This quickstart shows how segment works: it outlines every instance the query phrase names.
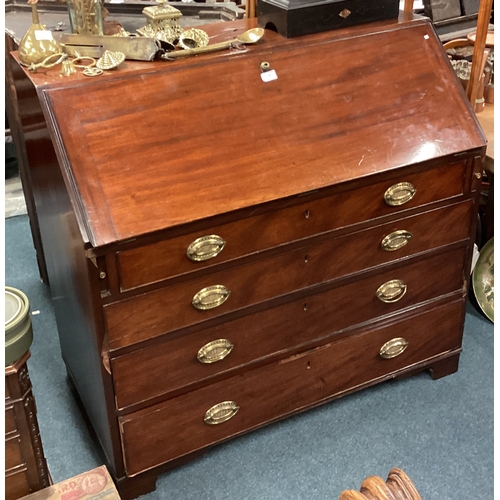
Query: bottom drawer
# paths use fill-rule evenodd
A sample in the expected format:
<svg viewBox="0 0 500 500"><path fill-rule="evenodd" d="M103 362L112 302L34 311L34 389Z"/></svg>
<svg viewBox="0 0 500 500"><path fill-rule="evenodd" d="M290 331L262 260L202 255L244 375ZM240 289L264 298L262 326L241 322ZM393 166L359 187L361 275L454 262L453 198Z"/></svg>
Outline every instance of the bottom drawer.
<svg viewBox="0 0 500 500"><path fill-rule="evenodd" d="M459 348L461 344L464 304L461 300L391 324L385 323L379 327L247 372L120 418L120 423L127 474L130 476L204 447L224 440L278 418L313 405L333 396L437 355ZM396 337L403 337L408 343L404 352L390 359L383 359L380 355L381 346ZM238 409L233 416L231 408L214 409L216 423L218 417L221 425L211 425L205 422L208 410L221 402L234 402Z"/></svg>
<svg viewBox="0 0 500 500"><path fill-rule="evenodd" d="M13 473L6 474L5 479L5 500L15 500L25 496L32 492L32 491L29 485L28 473L26 469L22 469Z"/></svg>

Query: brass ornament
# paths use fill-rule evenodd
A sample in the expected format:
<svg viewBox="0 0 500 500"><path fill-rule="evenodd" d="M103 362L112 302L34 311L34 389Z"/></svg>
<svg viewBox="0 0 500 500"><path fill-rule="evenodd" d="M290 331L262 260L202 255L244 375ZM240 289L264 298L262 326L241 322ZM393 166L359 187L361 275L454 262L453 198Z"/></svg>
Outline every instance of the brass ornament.
<svg viewBox="0 0 500 500"><path fill-rule="evenodd" d="M413 234L406 230L397 230L384 237L381 243L382 249L386 251L395 251L405 246L410 240L413 236Z"/></svg>
<svg viewBox="0 0 500 500"><path fill-rule="evenodd" d="M388 303L394 303L400 300L406 293L407 289L407 285L401 280L391 280L385 283L378 288L376 292L376 297L383 302Z"/></svg>
<svg viewBox="0 0 500 500"><path fill-rule="evenodd" d="M381 358L386 359L391 359L396 357L400 355L405 351L409 344L407 340L401 337L399 338L395 338L385 343L380 349L379 354Z"/></svg>
<svg viewBox="0 0 500 500"><path fill-rule="evenodd" d="M194 295L192 302L193 307L199 310L208 310L213 309L221 305L229 298L230 292L225 286L221 285L216 285L204 288Z"/></svg>
<svg viewBox="0 0 500 500"><path fill-rule="evenodd" d="M339 14L339 16L345 19L352 13L349 9L345 8L347 9L343 9Z"/></svg>
<svg viewBox="0 0 500 500"><path fill-rule="evenodd" d="M264 28L252 28L238 35L235 39L208 45L204 47L199 47L192 49L188 49L171 52L162 55L161 58L167 60L173 60L199 54L215 52L233 48L240 50L245 50L245 45L256 43L264 36L265 32Z"/></svg>
<svg viewBox="0 0 500 500"><path fill-rule="evenodd" d="M121 52L115 52L106 50L96 64L97 68L104 70L110 70L118 67L125 59L125 55Z"/></svg>
<svg viewBox="0 0 500 500"><path fill-rule="evenodd" d="M67 59L67 55L62 53L58 53L51 55L46 58L41 62L37 64L32 63L28 66L28 70L31 71L36 72L38 68L43 68L47 69L55 66L61 63Z"/></svg>
<svg viewBox="0 0 500 500"><path fill-rule="evenodd" d="M217 235L211 235L198 238L191 243L187 249L186 253L189 259L196 262L205 261L216 257L224 248L226 243L224 239Z"/></svg>
<svg viewBox="0 0 500 500"><path fill-rule="evenodd" d="M221 403L220 403L213 406L206 412L204 418L204 422L209 425L217 425L227 421L236 415L236 414L240 408L234 401L226 401Z"/></svg>
<svg viewBox="0 0 500 500"><path fill-rule="evenodd" d="M407 182L401 182L403 183L398 183L388 188L384 195L384 199L387 204L391 206L399 206L404 204L411 200L415 196L416 192L415 187L411 183Z"/></svg>
<svg viewBox="0 0 500 500"><path fill-rule="evenodd" d="M62 66L60 72L62 75L67 76L77 72L76 68L74 67L72 63L69 59L66 59L62 61Z"/></svg>
<svg viewBox="0 0 500 500"><path fill-rule="evenodd" d="M90 77L94 77L99 76L103 74L103 70L99 68L95 67L88 67L83 70L83 75Z"/></svg>
<svg viewBox="0 0 500 500"><path fill-rule="evenodd" d="M74 67L76 68L80 68L85 69L90 68L96 65L96 61L94 58L87 56L82 56L78 53L76 52L75 54L76 56L71 62ZM84 61L86 60L91 62L88 64L77 64L77 62L79 63Z"/></svg>
<svg viewBox="0 0 500 500"><path fill-rule="evenodd" d="M146 16L147 24L143 27L136 30L143 37L154 38L170 45L167 50L173 50L175 44L179 39L184 30L179 23L179 19L182 15L181 11L172 6L167 4L165 0L157 0L158 5L144 8L141 12Z"/></svg>
<svg viewBox="0 0 500 500"><path fill-rule="evenodd" d="M149 38L153 38L158 40L166 44L168 50L174 50L175 48L174 43L178 40L180 35L177 30L170 28L171 27L156 28L153 26L147 25L142 28L138 28L137 32L144 37Z"/></svg>
<svg viewBox="0 0 500 500"><path fill-rule="evenodd" d="M130 35L132 34L127 31L121 26L120 25L119 31L111 36L118 37L127 37L132 36Z"/></svg>
<svg viewBox="0 0 500 500"><path fill-rule="evenodd" d="M180 36L178 44L184 49L193 49L199 47L204 47L208 45L209 41L208 35L205 31L196 28L192 28L183 32Z"/></svg>
<svg viewBox="0 0 500 500"><path fill-rule="evenodd" d="M103 19L107 14L107 10L103 7L104 1L102 0L66 0L70 23L72 33L83 35L103 35Z"/></svg>
<svg viewBox="0 0 500 500"><path fill-rule="evenodd" d="M66 34L62 33L60 40L64 45L64 51L71 56L83 55L99 59L102 55L104 50L116 51L124 53L126 59L137 60L152 61L160 48L160 42L151 38L146 38L138 36L132 36L128 37L122 36L100 36L84 35Z"/></svg>
<svg viewBox="0 0 500 500"><path fill-rule="evenodd" d="M38 0L29 0L28 2L32 8L32 24L24 35L19 43L18 53L20 62L27 66L34 64L40 64L48 57L63 52L60 43L53 38L51 31L46 30L46 26L40 23L36 4Z"/></svg>
<svg viewBox="0 0 500 500"><path fill-rule="evenodd" d="M210 364L215 362L220 361L227 357L231 352L234 346L229 340L225 339L218 339L208 343L198 350L197 359L200 363L205 364Z"/></svg>

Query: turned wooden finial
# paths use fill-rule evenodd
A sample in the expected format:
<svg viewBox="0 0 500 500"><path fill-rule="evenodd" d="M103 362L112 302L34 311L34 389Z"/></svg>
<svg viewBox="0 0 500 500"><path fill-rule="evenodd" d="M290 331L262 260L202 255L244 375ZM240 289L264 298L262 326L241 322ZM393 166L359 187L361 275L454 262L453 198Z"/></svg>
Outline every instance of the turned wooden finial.
<svg viewBox="0 0 500 500"><path fill-rule="evenodd" d="M353 490L345 490L339 495L339 500L422 500L415 486L409 477L401 469L392 468L389 474L386 482L380 476L371 476L366 478L361 485L360 492Z"/></svg>

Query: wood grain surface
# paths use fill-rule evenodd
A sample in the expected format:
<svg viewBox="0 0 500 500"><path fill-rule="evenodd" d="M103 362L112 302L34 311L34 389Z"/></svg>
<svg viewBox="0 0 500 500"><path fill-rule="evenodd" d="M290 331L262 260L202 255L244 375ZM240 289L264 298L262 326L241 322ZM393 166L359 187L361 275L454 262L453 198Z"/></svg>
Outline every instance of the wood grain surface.
<svg viewBox="0 0 500 500"><path fill-rule="evenodd" d="M484 138L477 128L475 118L462 98L462 92L450 67L441 64L442 48L430 24L422 22L390 26L360 37L354 29L343 36L324 34L306 46L295 41L285 43L266 32L262 43L251 47L243 54L165 63L155 71L108 79L106 85L96 82L43 90L56 132L65 147L65 156L60 158L71 170L71 179L81 199L82 216L88 227L90 241L95 247L270 201L321 188L392 169L484 146ZM267 60L279 78L266 84L261 80L260 63Z"/></svg>
<svg viewBox="0 0 500 500"><path fill-rule="evenodd" d="M354 337L305 352L225 380L141 411L120 418L127 473L131 475L216 442L224 440L301 409L314 405L350 388L357 387L402 368L459 348L461 340L462 300L423 314L417 321L413 318L376 330L369 330ZM205 412L215 404L234 400L241 408L233 418L219 425L207 425L203 419ZM380 358L379 351L382 345L390 339L402 336L410 343L405 352L396 358L385 360Z"/></svg>
<svg viewBox="0 0 500 500"><path fill-rule="evenodd" d="M24 68L15 82L31 133L26 145L63 356L69 373L105 452L107 464L125 500L152 490L158 472L187 460L212 445L375 383L429 369L435 379L457 371L461 347L468 273L476 221L485 138L429 21L408 15L398 20L286 40L268 29L258 45L176 61L128 62L99 78L61 77L57 68L31 74ZM185 248L198 237L218 232L227 244L215 259L201 263L189 262ZM235 346L227 359L205 367L195 360L199 348L213 340L227 337ZM192 306L193 295L211 285L225 285L231 292L227 301L215 309L200 311ZM242 408L224 425L208 426L202 419L208 407L233 398ZM389 207L383 200L384 191L399 181L415 183L415 197L400 207ZM207 26L211 42L226 41L256 23L255 19ZM379 286L393 279L405 280L407 292L397 303L383 303L374 296ZM385 341L404 336L410 346L395 359L382 360L378 353ZM391 252L382 249L381 240L400 229L413 233L407 245ZM261 62L268 62L279 78L265 83L261 77Z"/></svg>
<svg viewBox="0 0 500 500"><path fill-rule="evenodd" d="M303 349L314 341L359 324L378 320L386 316L448 294L459 293L463 286L462 272L466 249L462 247L457 249L394 267L370 277L347 284L267 310L172 339L166 336L161 344L155 344L111 360L118 409L175 391L191 384L212 382L214 377L276 355L282 357L292 350ZM234 346L230 354L222 360L212 364L202 364L197 359L197 352L203 345L220 338L229 339ZM398 302L385 303L376 298L376 291L383 284L394 279L401 279L407 287L407 292ZM424 274L430 277L425 280L420 279Z"/></svg>
<svg viewBox="0 0 500 500"><path fill-rule="evenodd" d="M468 238L469 224L465 225L461 221L470 221L472 207L469 202L463 202L450 211L449 207L388 224L289 252L284 252L273 258L261 260L236 268L232 268L125 300L109 304L104 307L110 348L114 349L152 338L164 333L195 324L299 290L415 254ZM195 294L203 289L215 285L223 285L232 293L222 305L213 309L200 311L194 308L191 303ZM407 230L413 234L412 239L403 247L395 251L385 251L380 246L384 237L398 230Z"/></svg>

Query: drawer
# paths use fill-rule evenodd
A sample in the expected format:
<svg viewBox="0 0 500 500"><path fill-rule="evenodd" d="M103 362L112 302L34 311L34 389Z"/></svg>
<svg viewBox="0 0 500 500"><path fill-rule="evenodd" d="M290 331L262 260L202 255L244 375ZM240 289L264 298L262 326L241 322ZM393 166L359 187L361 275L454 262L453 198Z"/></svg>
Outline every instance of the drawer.
<svg viewBox="0 0 500 500"><path fill-rule="evenodd" d="M468 238L469 234L472 201L467 201L452 206L448 206L358 232L331 239L225 270L104 306L105 315L111 350L155 337L168 332L192 325L308 287L367 269L437 247ZM401 230L409 231L413 236L406 245L394 251L385 251L381 245L382 241ZM191 304L199 292L206 294L212 305L219 305L207 310L198 310ZM222 287L230 292L229 298L219 291L212 292L214 286Z"/></svg>
<svg viewBox="0 0 500 500"><path fill-rule="evenodd" d="M5 432L6 434L13 433L17 431L17 427L15 415L15 410L13 406L9 406L11 407L6 407L5 412Z"/></svg>
<svg viewBox="0 0 500 500"><path fill-rule="evenodd" d="M349 190L326 197L305 202L268 213L257 215L204 230L190 233L146 246L117 253L121 289L127 290L220 263L314 235L384 216L463 194L465 171L465 161L454 164L406 175L399 173L388 180L353 190ZM384 193L393 186L404 182L411 184L417 190L412 199L400 205L391 206L384 201ZM186 254L191 245L194 253L193 258L207 259L202 261L190 260ZM217 236L220 240L213 240L212 236Z"/></svg>
<svg viewBox="0 0 500 500"><path fill-rule="evenodd" d="M258 368L123 417L119 418L127 474L132 475L191 452L235 436L274 420L324 401L333 396L391 374L434 356L460 348L462 331L464 302L461 300L377 329L372 329L325 346ZM223 402L233 402L240 408L235 415L218 425L208 425L205 421L217 408L212 407ZM379 354L381 347L396 337L403 337L409 344L399 356L383 360ZM227 408L218 413L230 417L232 410Z"/></svg>
<svg viewBox="0 0 500 500"><path fill-rule="evenodd" d="M16 436L6 440L5 447L5 469L8 470L24 464L21 451L21 446L20 437Z"/></svg>
<svg viewBox="0 0 500 500"><path fill-rule="evenodd" d="M29 472L25 469L17 471L6 474L5 479L5 500L16 500L29 494L32 493L29 482L28 473Z"/></svg>
<svg viewBox="0 0 500 500"><path fill-rule="evenodd" d="M5 401L7 402L11 400L12 398L12 397L8 380L8 378L6 375L5 382Z"/></svg>
<svg viewBox="0 0 500 500"><path fill-rule="evenodd" d="M119 409L162 395L188 385L205 380L260 359L288 350L352 326L391 314L397 311L463 289L463 270L466 248L461 248L403 265L395 266L376 275L298 300L191 334L170 340L112 359L111 364L115 389L116 404ZM378 289L395 291L394 297L380 297L390 302L381 301L376 294ZM198 361L198 353L205 346L206 355L202 351ZM399 280L398 288L394 288L394 280Z"/></svg>

